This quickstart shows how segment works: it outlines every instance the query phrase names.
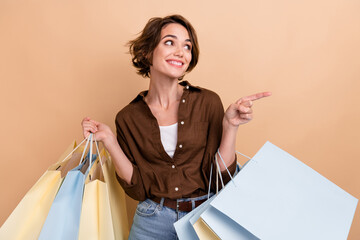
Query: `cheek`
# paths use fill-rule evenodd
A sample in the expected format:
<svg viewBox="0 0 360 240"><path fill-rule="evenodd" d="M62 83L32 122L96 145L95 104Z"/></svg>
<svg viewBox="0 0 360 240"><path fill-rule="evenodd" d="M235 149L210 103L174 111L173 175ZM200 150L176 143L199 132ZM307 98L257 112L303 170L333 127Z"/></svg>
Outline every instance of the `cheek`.
<svg viewBox="0 0 360 240"><path fill-rule="evenodd" d="M153 53L152 60L152 64L158 64L160 61L161 57L159 51L154 51Z"/></svg>
<svg viewBox="0 0 360 240"><path fill-rule="evenodd" d="M162 49L156 48L153 53L153 59L154 61L158 60L159 61L160 59L164 59L169 53L164 49Z"/></svg>
<svg viewBox="0 0 360 240"><path fill-rule="evenodd" d="M186 54L187 62L189 65L192 59L192 56L191 52Z"/></svg>

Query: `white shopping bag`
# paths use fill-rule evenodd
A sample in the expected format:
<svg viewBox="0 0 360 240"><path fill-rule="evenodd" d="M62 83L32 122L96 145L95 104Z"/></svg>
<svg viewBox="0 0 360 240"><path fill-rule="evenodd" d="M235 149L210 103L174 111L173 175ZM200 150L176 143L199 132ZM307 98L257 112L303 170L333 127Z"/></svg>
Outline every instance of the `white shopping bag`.
<svg viewBox="0 0 360 240"><path fill-rule="evenodd" d="M260 150L234 178L233 182L229 182L210 204L209 208L201 214L201 219L222 239L244 239L244 234L249 233L249 239L280 240L305 240L318 239L335 240L347 239L358 200L324 177L297 159L269 142L267 142Z"/></svg>
<svg viewBox="0 0 360 240"><path fill-rule="evenodd" d="M198 240L199 238L193 226L193 225L199 218L201 213L202 213L209 207L211 202L214 198L216 196L212 196L214 197L210 198L206 201L183 217L178 221L174 223L174 226L178 236L179 240Z"/></svg>

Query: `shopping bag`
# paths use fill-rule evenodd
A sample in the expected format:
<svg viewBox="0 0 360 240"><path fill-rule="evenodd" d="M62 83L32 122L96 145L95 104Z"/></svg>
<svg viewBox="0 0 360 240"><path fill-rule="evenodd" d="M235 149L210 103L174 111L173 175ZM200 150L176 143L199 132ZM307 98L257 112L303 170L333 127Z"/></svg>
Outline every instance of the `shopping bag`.
<svg viewBox="0 0 360 240"><path fill-rule="evenodd" d="M48 168L48 169L25 195L2 226L0 229L0 239L13 239L17 240L24 239L28 240L37 239L60 185L69 168L75 167L80 159L79 150L75 149L76 145L76 141L74 141L67 149L59 159L59 161ZM67 159L66 155L73 154L71 159Z"/></svg>
<svg viewBox="0 0 360 240"><path fill-rule="evenodd" d="M103 160L98 151L99 158L94 164L90 170L85 182L84 194L83 199L80 221L79 236L79 240L86 240L90 239L103 240L110 240L115 239L113 221L112 223L111 209L108 191L107 186L104 180L103 169Z"/></svg>
<svg viewBox="0 0 360 240"><path fill-rule="evenodd" d="M210 207L211 207L210 203L215 199L216 195L212 196L211 197L210 190L212 175L212 170L213 166L211 166L210 173L210 178L208 189L208 199L203 203L199 206L174 223L174 226L178 236L179 240L187 240L210 239L219 239L215 233L209 228L207 226L202 220L198 221L202 213ZM223 182L219 168L218 160L217 159L217 155L215 155L215 166L217 175L216 182L216 194L218 191L219 179ZM240 164L237 164L237 169L234 175L236 175L241 169Z"/></svg>
<svg viewBox="0 0 360 240"><path fill-rule="evenodd" d="M208 208L201 215L193 225L200 239L207 239L207 237L203 237L206 232L207 236L208 234L215 235L220 239L226 239L249 240L257 240L259 239L250 232L240 225L233 221L227 216L220 212L215 208L209 204ZM200 231L201 236L199 236Z"/></svg>
<svg viewBox="0 0 360 240"><path fill-rule="evenodd" d="M202 213L210 206L210 202L216 197L214 196L213 196L196 208L187 214L179 220L178 221L174 223L174 226L178 236L179 240L196 240L200 239L198 236L197 231L194 229L201 229L198 227L194 228L193 226L199 218Z"/></svg>
<svg viewBox="0 0 360 240"><path fill-rule="evenodd" d="M199 239L214 240L218 240L220 239L212 230L200 217L193 225L193 226Z"/></svg>
<svg viewBox="0 0 360 240"><path fill-rule="evenodd" d="M129 231L129 225L127 215L126 201L125 197L125 193L123 189L116 178L115 169L110 156L104 148L100 153L103 165L102 166L104 177L105 182L108 192L109 199L111 208L111 214L114 232L115 240L124 240L128 239Z"/></svg>
<svg viewBox="0 0 360 240"><path fill-rule="evenodd" d="M247 231L260 239L274 239L278 240L287 239L298 240L309 239L319 240L317 239L338 240L347 238L354 215L358 200L324 177L292 156L269 142L267 142L249 162L245 168L230 182L224 188L210 204L212 208L208 208L200 217L221 239L241 239L237 233L243 230Z"/></svg>
<svg viewBox="0 0 360 240"><path fill-rule="evenodd" d="M104 149L100 153L101 158L103 163L103 170L106 186L108 190L111 209L111 215L114 228L114 234L116 240L123 240L128 239L129 233L129 224L127 216L126 204L125 193L123 189L116 178L115 169L113 164L109 153Z"/></svg>
<svg viewBox="0 0 360 240"><path fill-rule="evenodd" d="M175 229L177 233L179 240L187 240L210 239L220 239L212 230L212 229L207 226L199 216L210 207L211 207L210 203L214 200L216 196L214 195L209 199L198 207L193 210L176 222L174 224Z"/></svg>
<svg viewBox="0 0 360 240"><path fill-rule="evenodd" d="M210 190L212 175L212 165L211 167L210 174L209 191L208 196L209 194L208 200L187 214L175 223L174 224L175 229L179 240L183 240L212 239L220 239L213 231L200 217L208 208L212 208L210 204L215 198L217 195L210 197ZM223 180L220 173L218 159L216 154L215 157L215 164L217 176L216 181L216 194L218 193L219 178L224 188ZM238 162L234 177L246 164L246 162L242 168ZM249 157L243 154L236 151L239 154L249 159Z"/></svg>
<svg viewBox="0 0 360 240"><path fill-rule="evenodd" d="M91 169L86 180L83 201L79 232L79 239L115 239L124 240L128 238L129 232L125 200L125 194L122 188L117 181L113 164L112 164L110 156L105 149L99 150L96 140L95 142L99 158Z"/></svg>
<svg viewBox="0 0 360 240"><path fill-rule="evenodd" d="M76 167L68 172L52 204L49 212L40 233L39 238L40 240L57 239L77 239L78 235L80 216L83 194L83 190L85 178L91 167L92 163L95 159L92 153L92 144L90 144L90 148L88 156L82 161L86 151L89 142L92 143L92 133L90 135L80 160L81 163Z"/></svg>

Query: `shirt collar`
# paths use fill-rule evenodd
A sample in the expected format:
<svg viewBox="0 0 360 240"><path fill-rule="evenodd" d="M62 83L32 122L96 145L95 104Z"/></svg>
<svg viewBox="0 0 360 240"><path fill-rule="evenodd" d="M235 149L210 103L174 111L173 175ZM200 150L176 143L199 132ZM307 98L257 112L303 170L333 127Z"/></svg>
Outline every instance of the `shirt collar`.
<svg viewBox="0 0 360 240"><path fill-rule="evenodd" d="M200 87L191 85L188 81L185 80L178 83L186 89L186 90L193 91L201 91L201 88ZM148 91L149 90L145 90L145 91L140 92L135 99L133 99L131 103L136 102L140 100L143 100L146 95L147 95Z"/></svg>
<svg viewBox="0 0 360 240"><path fill-rule="evenodd" d="M188 81L184 80L186 81L183 81L179 83L180 85L185 87L187 89L195 91L197 90L200 91L201 89L200 87L191 85Z"/></svg>

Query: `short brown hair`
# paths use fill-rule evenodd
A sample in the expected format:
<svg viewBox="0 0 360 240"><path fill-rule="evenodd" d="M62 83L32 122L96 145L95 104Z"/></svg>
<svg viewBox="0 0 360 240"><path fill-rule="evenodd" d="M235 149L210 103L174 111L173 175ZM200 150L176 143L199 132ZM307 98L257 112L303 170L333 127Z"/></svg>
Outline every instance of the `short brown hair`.
<svg viewBox="0 0 360 240"><path fill-rule="evenodd" d="M152 62L153 52L157 45L159 44L161 36L161 31L163 27L170 23L177 23L181 25L187 29L192 45L191 51L192 59L190 63L186 72L190 72L196 65L198 61L199 57L199 49L197 37L195 29L192 26L189 21L180 15L171 15L163 18L157 17L150 19L146 25L143 30L137 38L128 42L129 47L129 51L132 56L132 60L133 66L137 69L137 73L145 77L149 77L150 69Z"/></svg>

